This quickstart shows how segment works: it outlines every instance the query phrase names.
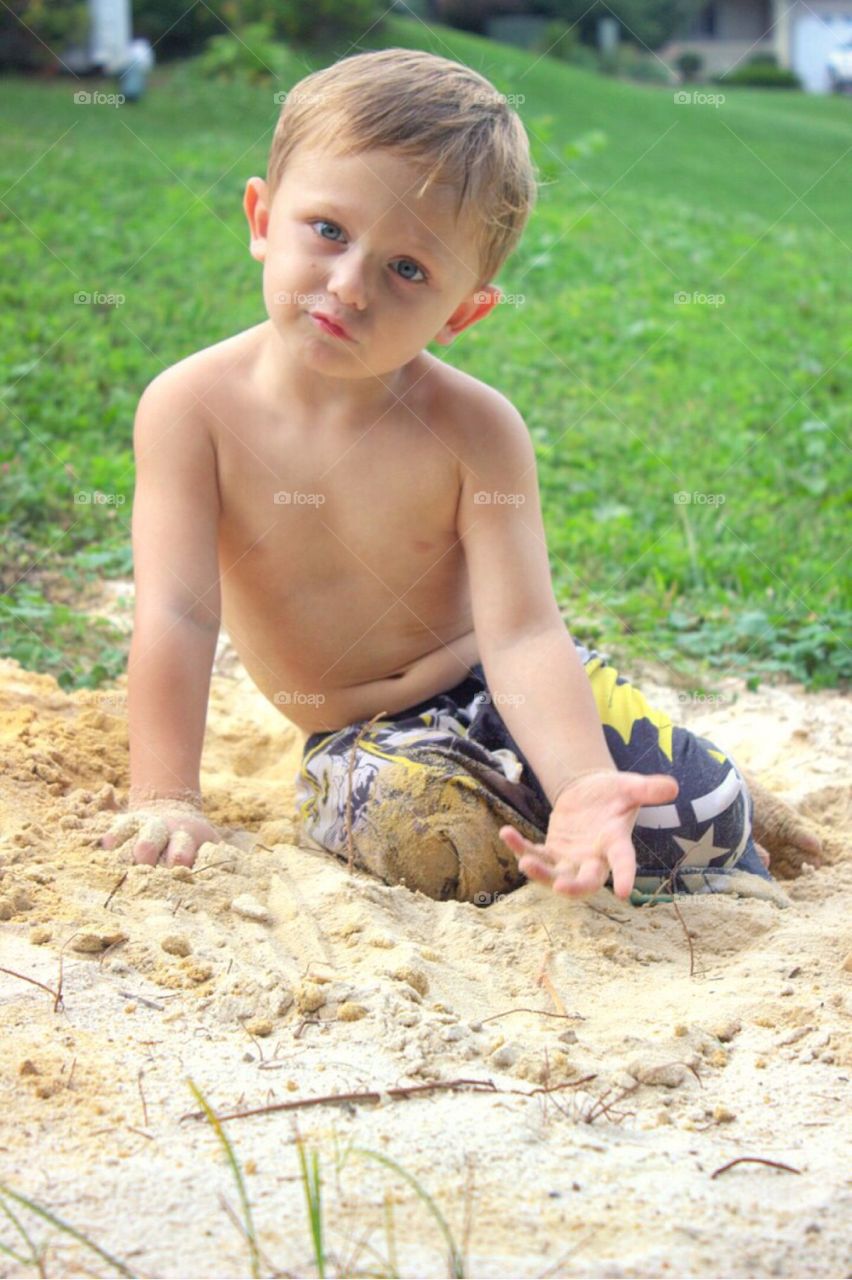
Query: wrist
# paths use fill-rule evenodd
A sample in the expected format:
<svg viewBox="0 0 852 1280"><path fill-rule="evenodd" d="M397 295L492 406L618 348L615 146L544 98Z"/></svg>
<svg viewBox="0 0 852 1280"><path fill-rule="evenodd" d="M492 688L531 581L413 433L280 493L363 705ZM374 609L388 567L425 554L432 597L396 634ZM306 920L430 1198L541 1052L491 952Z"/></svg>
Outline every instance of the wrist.
<svg viewBox="0 0 852 1280"><path fill-rule="evenodd" d="M149 786L131 786L128 795L128 808L162 808L166 807L196 811L201 810L203 803L201 791L193 789L176 789L169 791Z"/></svg>
<svg viewBox="0 0 852 1280"><path fill-rule="evenodd" d="M615 766L600 765L596 767L582 770L572 775L558 784L550 804L554 807L562 795L586 777L597 775L615 775L618 771Z"/></svg>

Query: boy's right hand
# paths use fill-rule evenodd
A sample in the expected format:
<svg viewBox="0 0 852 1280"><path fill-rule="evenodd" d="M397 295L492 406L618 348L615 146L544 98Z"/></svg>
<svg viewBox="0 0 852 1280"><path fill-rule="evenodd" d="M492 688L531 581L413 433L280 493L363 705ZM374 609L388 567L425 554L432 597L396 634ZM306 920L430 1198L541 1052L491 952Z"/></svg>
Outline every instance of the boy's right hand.
<svg viewBox="0 0 852 1280"><path fill-rule="evenodd" d="M184 802L164 799L147 802L119 816L101 839L101 847L112 850L133 840L131 856L133 862L154 865L160 862L167 866L193 866L199 847L206 842L218 843L224 838L207 820L202 811Z"/></svg>

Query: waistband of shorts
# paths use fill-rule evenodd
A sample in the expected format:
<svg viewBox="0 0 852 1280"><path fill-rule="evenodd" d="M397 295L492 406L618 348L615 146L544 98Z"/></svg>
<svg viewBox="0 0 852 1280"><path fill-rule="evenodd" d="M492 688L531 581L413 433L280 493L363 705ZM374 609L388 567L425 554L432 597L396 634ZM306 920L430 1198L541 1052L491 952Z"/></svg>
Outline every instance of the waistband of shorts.
<svg viewBox="0 0 852 1280"><path fill-rule="evenodd" d="M435 693L415 704L399 711L392 713L386 718L395 721L416 717L438 705L443 698L456 706L466 705L486 686L483 665L478 663L469 669L468 674L456 685L449 689ZM346 726L345 728L311 734L305 742L304 751L312 750L316 745L335 734L346 732L355 726ZM364 721L358 724L368 723Z"/></svg>

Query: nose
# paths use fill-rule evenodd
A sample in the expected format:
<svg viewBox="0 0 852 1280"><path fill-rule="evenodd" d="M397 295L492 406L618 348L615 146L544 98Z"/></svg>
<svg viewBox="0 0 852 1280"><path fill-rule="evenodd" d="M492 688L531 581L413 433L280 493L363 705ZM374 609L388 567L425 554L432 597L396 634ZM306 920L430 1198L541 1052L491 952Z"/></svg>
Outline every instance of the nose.
<svg viewBox="0 0 852 1280"><path fill-rule="evenodd" d="M346 252L335 257L327 282L328 291L333 294L343 306L362 310L366 307L368 299L368 290L363 258L354 247Z"/></svg>

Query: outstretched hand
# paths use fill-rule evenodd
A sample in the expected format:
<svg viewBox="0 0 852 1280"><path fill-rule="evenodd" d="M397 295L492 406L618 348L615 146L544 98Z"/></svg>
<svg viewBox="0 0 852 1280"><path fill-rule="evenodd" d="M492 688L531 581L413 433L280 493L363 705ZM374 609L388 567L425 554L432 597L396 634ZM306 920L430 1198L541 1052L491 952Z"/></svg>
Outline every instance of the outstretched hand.
<svg viewBox="0 0 852 1280"><path fill-rule="evenodd" d="M633 772L603 770L583 775L560 792L553 807L545 842L539 845L526 839L514 826L501 827L500 836L517 857L520 871L532 880L549 885L557 892L578 898L595 892L603 885L611 870L615 895L625 900L629 896L635 879L636 863L632 832L639 807L670 803L677 796L679 788L676 779L666 774L645 775Z"/></svg>

